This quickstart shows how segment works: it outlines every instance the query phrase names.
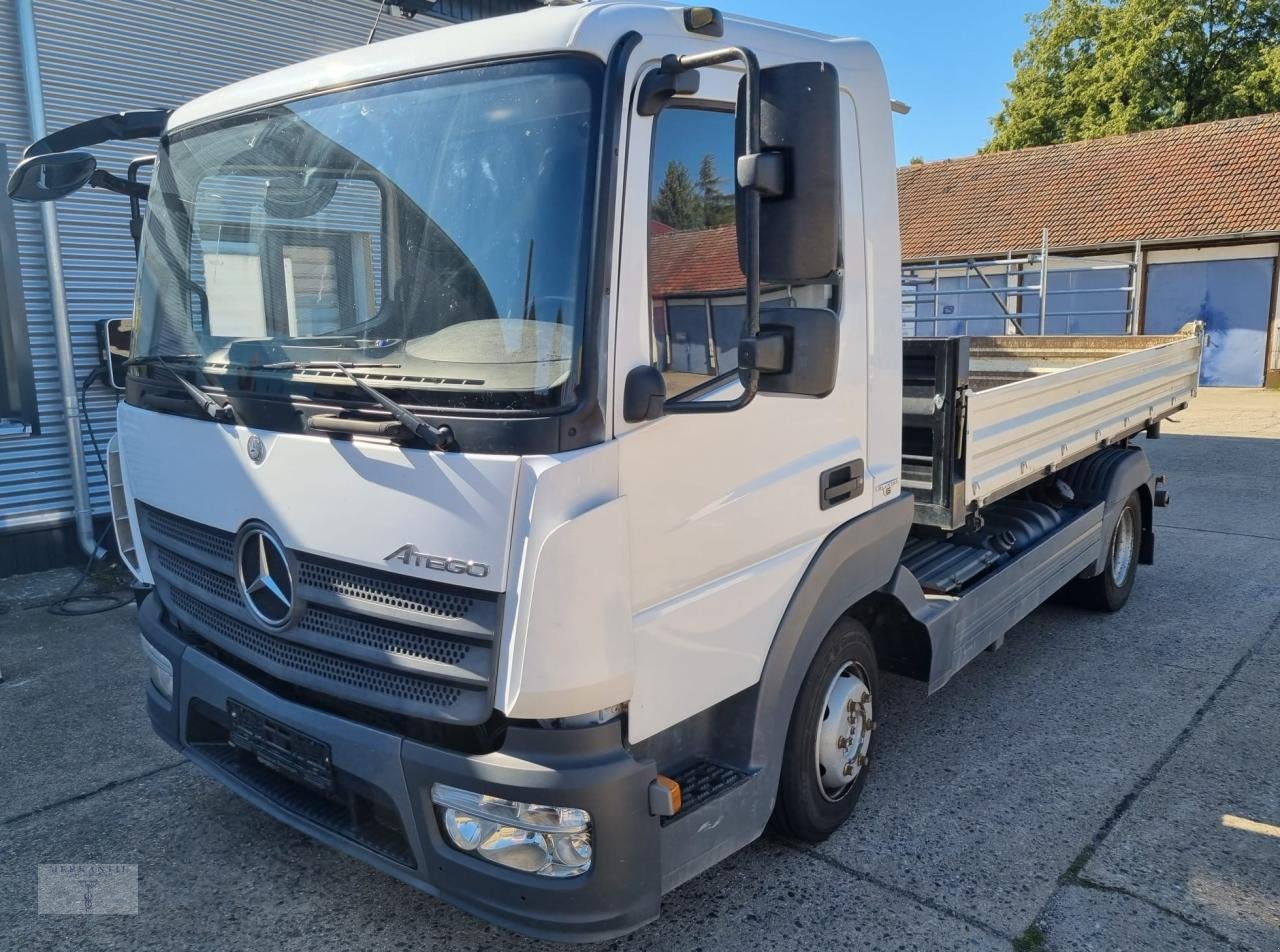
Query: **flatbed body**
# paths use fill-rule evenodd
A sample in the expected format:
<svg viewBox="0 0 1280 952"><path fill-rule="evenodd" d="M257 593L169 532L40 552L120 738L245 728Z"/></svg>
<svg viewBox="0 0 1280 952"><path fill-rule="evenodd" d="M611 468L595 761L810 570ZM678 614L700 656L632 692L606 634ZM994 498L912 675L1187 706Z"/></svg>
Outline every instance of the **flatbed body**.
<svg viewBox="0 0 1280 952"><path fill-rule="evenodd" d="M916 523L948 531L961 529L980 509L1099 450L1134 436L1188 405L1196 392L1204 335L1202 326L1193 324L1170 336L1014 336L904 339L903 484L916 497Z"/></svg>

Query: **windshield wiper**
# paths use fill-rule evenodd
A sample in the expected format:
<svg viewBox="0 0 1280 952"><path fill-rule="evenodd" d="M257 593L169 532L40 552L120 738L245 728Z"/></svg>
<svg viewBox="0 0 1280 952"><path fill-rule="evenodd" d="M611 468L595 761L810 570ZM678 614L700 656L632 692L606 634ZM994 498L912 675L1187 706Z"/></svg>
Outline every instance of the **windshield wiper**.
<svg viewBox="0 0 1280 952"><path fill-rule="evenodd" d="M159 366L173 376L191 398L212 419L217 422L235 422L235 413L230 405L219 403L203 390L185 379L168 361L171 360L186 361L205 359L203 354L195 355L148 355L129 359L128 364L133 365L152 365Z"/></svg>
<svg viewBox="0 0 1280 952"><path fill-rule="evenodd" d="M267 366L274 369L310 370L333 369L340 372L364 393L389 412L395 421L411 434L424 442L433 449L444 449L454 444L453 432L449 426L437 426L423 419L352 374L349 368L384 367L399 367L397 364L360 363L349 364L333 361L308 361L304 362L284 362L280 364Z"/></svg>
<svg viewBox="0 0 1280 952"><path fill-rule="evenodd" d="M157 355L143 355L129 358L125 363L125 367L134 366L145 366L158 364L162 365L168 362L186 362L205 359L205 354L191 354Z"/></svg>
<svg viewBox="0 0 1280 952"><path fill-rule="evenodd" d="M396 363L358 362L347 363L332 361L302 361L291 360L271 363L262 365L262 369L273 370L290 370L297 371L331 369L345 370L343 368L398 368L402 365Z"/></svg>

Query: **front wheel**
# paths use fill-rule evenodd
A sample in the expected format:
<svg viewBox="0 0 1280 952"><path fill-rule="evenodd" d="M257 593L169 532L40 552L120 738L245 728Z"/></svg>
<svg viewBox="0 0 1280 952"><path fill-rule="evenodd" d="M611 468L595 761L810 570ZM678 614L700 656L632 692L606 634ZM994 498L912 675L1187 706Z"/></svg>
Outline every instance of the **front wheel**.
<svg viewBox="0 0 1280 952"><path fill-rule="evenodd" d="M867 776L873 727L873 704L878 688L878 666L873 644L865 626L847 617L838 622L826 636L801 686L788 732L772 825L781 834L807 842L822 842L849 817L862 791Z"/></svg>
<svg viewBox="0 0 1280 952"><path fill-rule="evenodd" d="M1107 559L1103 572L1093 578L1077 579L1071 583L1068 590L1072 599L1081 606L1101 611L1114 612L1122 608L1130 597L1136 577L1142 530L1142 509L1139 494L1135 491L1126 499L1118 517L1109 542Z"/></svg>

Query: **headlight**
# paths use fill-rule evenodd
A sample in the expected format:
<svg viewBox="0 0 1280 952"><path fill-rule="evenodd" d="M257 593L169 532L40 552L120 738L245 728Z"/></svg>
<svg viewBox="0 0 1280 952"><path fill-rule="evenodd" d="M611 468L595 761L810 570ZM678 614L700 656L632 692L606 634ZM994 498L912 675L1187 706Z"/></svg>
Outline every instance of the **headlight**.
<svg viewBox="0 0 1280 952"><path fill-rule="evenodd" d="M588 871L592 860L591 818L589 812L579 809L518 802L434 783L431 793L444 832L453 845L461 851L470 852L499 865L539 875L562 878L580 875Z"/></svg>
<svg viewBox="0 0 1280 952"><path fill-rule="evenodd" d="M171 662L157 649L149 643L145 636L139 635L143 652L147 659L151 681L159 692L167 699L172 699L173 689L173 671Z"/></svg>

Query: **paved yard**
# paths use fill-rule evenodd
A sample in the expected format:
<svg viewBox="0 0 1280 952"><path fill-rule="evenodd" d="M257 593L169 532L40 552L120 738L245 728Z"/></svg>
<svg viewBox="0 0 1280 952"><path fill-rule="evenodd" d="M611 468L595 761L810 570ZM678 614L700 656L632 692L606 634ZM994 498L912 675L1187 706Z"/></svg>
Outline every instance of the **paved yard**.
<svg viewBox="0 0 1280 952"><path fill-rule="evenodd" d="M614 946L671 949L844 947L860 949L1275 950L1280 945L1280 393L1207 391L1149 447L1157 470L1169 473L1175 505L1159 512L1158 565L1141 571L1134 599L1120 616L1104 617L1053 604L1042 608L931 700L914 683L894 679L876 709L881 722L873 774L852 823L825 845L812 850L767 838L667 897L661 921ZM152 738L141 703L142 664L131 608L88 619L55 619L13 580L0 584L10 610L0 618L0 949L434 949L533 947L318 845L250 809ZM35 915L37 863L137 863L141 882L140 914L132 917Z"/></svg>

